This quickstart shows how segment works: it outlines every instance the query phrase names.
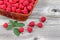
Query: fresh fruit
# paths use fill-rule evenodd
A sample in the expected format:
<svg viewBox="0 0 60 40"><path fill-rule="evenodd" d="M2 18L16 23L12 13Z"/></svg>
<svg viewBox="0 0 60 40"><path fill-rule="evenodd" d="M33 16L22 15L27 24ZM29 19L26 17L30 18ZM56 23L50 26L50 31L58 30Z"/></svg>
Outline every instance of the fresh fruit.
<svg viewBox="0 0 60 40"><path fill-rule="evenodd" d="M20 0L19 3L20 4L24 2L24 0Z"/></svg>
<svg viewBox="0 0 60 40"><path fill-rule="evenodd" d="M28 11L26 7L25 6L24 10L22 10L23 15L24 14L28 14Z"/></svg>
<svg viewBox="0 0 60 40"><path fill-rule="evenodd" d="M32 3L28 4L33 7L35 5Z"/></svg>
<svg viewBox="0 0 60 40"><path fill-rule="evenodd" d="M14 0L9 0L9 4L10 2L12 5L13 1Z"/></svg>
<svg viewBox="0 0 60 40"><path fill-rule="evenodd" d="M15 12L16 11L16 7L12 7L12 12Z"/></svg>
<svg viewBox="0 0 60 40"><path fill-rule="evenodd" d="M29 23L29 26L34 27L35 26L35 22L33 21Z"/></svg>
<svg viewBox="0 0 60 40"><path fill-rule="evenodd" d="M9 27L8 26L8 23L4 23L3 26L5 28Z"/></svg>
<svg viewBox="0 0 60 40"><path fill-rule="evenodd" d="M28 6L27 9L31 11L33 8L32 6Z"/></svg>
<svg viewBox="0 0 60 40"><path fill-rule="evenodd" d="M19 6L20 9L24 9L24 7L21 3Z"/></svg>
<svg viewBox="0 0 60 40"><path fill-rule="evenodd" d="M41 17L41 22L45 22L46 21L46 17L44 16Z"/></svg>
<svg viewBox="0 0 60 40"><path fill-rule="evenodd" d="M17 3L12 6L14 6L18 8L19 6L19 4Z"/></svg>
<svg viewBox="0 0 60 40"><path fill-rule="evenodd" d="M22 26L20 29L19 27L19 32L22 32L20 33L24 32L24 28Z"/></svg>
<svg viewBox="0 0 60 40"><path fill-rule="evenodd" d="M6 11L11 12L11 8L9 6L8 8L7 6Z"/></svg>
<svg viewBox="0 0 60 40"><path fill-rule="evenodd" d="M19 13L22 11L20 9L16 9L16 12Z"/></svg>
<svg viewBox="0 0 60 40"><path fill-rule="evenodd" d="M5 10L6 9L6 5L2 5L1 8Z"/></svg>
<svg viewBox="0 0 60 40"><path fill-rule="evenodd" d="M31 27L28 27L27 30L30 34L33 30Z"/></svg>
<svg viewBox="0 0 60 40"><path fill-rule="evenodd" d="M36 25L40 28L44 27L43 26L42 22L40 22Z"/></svg>
<svg viewBox="0 0 60 40"><path fill-rule="evenodd" d="M3 4L3 1L0 1L0 5Z"/></svg>
<svg viewBox="0 0 60 40"><path fill-rule="evenodd" d="M30 3L28 1L24 1L23 4L25 6L26 6Z"/></svg>

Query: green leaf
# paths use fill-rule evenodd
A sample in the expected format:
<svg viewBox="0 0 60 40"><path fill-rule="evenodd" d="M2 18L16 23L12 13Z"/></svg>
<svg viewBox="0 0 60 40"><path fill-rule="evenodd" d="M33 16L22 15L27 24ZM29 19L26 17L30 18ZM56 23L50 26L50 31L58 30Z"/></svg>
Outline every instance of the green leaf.
<svg viewBox="0 0 60 40"><path fill-rule="evenodd" d="M20 34L20 33L16 27L14 30L14 34L17 36L21 35Z"/></svg>
<svg viewBox="0 0 60 40"><path fill-rule="evenodd" d="M10 22L12 26L17 26L15 25L19 22L18 21L14 21L10 20Z"/></svg>
<svg viewBox="0 0 60 40"><path fill-rule="evenodd" d="M14 21L10 20L10 23L14 23Z"/></svg>
<svg viewBox="0 0 60 40"><path fill-rule="evenodd" d="M26 25L23 23L18 23L17 22L16 27L22 27Z"/></svg>
<svg viewBox="0 0 60 40"><path fill-rule="evenodd" d="M11 25L9 25L7 29L8 30L10 30L14 27Z"/></svg>

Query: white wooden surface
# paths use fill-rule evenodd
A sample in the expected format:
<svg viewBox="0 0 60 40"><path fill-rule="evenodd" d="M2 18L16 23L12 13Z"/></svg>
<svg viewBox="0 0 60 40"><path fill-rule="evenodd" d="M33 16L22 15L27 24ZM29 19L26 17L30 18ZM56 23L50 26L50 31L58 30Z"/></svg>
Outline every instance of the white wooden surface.
<svg viewBox="0 0 60 40"><path fill-rule="evenodd" d="M23 34L22 36L22 34L18 37L17 37L13 34L13 30L9 31L5 30L2 26L3 23L5 22L9 22L10 19L2 16L0 16L0 40L33 40L35 36L36 38L37 36L38 40L60 40L60 18L57 14L55 17L50 15L50 18L48 15L44 15L46 12L44 13L43 11L45 11L41 9L45 8L50 7L46 5L48 5L46 2L46 0L40 0L42 1L39 0L38 4L37 5L31 15L28 20L24 22L26 25L24 28L27 28L27 24L31 21L35 21L37 25L38 21L39 23L39 19L42 15L43 17L43 15L47 17L47 20L44 24L44 28L41 29L36 26L35 27L33 32L31 33L29 33L25 31ZM48 13L48 10L47 12ZM49 12L49 14L50 14L50 13ZM57 18L57 16L58 16L58 17Z"/></svg>

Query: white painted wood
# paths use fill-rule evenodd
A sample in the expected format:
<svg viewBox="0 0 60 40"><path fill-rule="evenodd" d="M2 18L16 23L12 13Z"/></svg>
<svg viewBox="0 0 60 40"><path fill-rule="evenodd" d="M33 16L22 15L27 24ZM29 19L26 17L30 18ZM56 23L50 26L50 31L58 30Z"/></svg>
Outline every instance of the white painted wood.
<svg viewBox="0 0 60 40"><path fill-rule="evenodd" d="M4 22L8 22L8 24L10 19L2 16L0 16L0 40L32 40L36 37L38 37L38 40L60 40L60 16L56 15L55 16L50 13L47 12L49 11L47 10L44 12L45 9L49 7L51 7L46 3L49 3L45 1L47 0L39 0L38 4L37 5L31 15L28 20L24 22L26 25L24 28L26 29L27 28L27 24L31 21L35 21L37 25L37 23L38 23L41 16L46 16L47 18L47 20L44 24L44 28L41 29L36 26L35 27L33 32L32 33L28 33L26 30L23 34L22 36L22 34L18 37L13 34L13 30L9 31L8 31L2 27L2 25ZM52 0L54 1L56 0ZM46 13L47 15L45 15ZM49 15L47 14L51 14ZM51 4L51 1L50 2ZM60 1L60 0L59 0L59 1Z"/></svg>

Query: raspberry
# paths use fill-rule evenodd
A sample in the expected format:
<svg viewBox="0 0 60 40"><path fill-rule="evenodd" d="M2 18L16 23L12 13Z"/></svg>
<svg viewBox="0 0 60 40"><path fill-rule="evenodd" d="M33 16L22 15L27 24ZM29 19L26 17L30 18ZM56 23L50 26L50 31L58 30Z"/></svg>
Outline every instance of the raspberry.
<svg viewBox="0 0 60 40"><path fill-rule="evenodd" d="M34 27L35 26L35 22L33 21L29 23L29 26Z"/></svg>
<svg viewBox="0 0 60 40"><path fill-rule="evenodd" d="M23 4L25 6L26 6L30 3L28 1L24 1Z"/></svg>
<svg viewBox="0 0 60 40"><path fill-rule="evenodd" d="M18 8L19 6L17 2L16 4L13 5Z"/></svg>
<svg viewBox="0 0 60 40"><path fill-rule="evenodd" d="M3 4L3 1L0 1L0 5Z"/></svg>
<svg viewBox="0 0 60 40"><path fill-rule="evenodd" d="M41 18L41 22L45 22L46 21L46 17L42 16Z"/></svg>
<svg viewBox="0 0 60 40"><path fill-rule="evenodd" d="M20 29L19 27L19 32L22 32L20 33L24 32L24 28L22 26Z"/></svg>
<svg viewBox="0 0 60 40"><path fill-rule="evenodd" d="M2 9L6 10L6 5L2 5Z"/></svg>
<svg viewBox="0 0 60 40"><path fill-rule="evenodd" d="M8 26L8 23L4 23L3 26L5 28L9 27Z"/></svg>
<svg viewBox="0 0 60 40"><path fill-rule="evenodd" d="M9 4L10 2L12 5L13 1L14 0L9 0Z"/></svg>
<svg viewBox="0 0 60 40"><path fill-rule="evenodd" d="M13 3L15 3L20 0L13 0Z"/></svg>
<svg viewBox="0 0 60 40"><path fill-rule="evenodd" d="M42 22L40 22L36 25L40 28L44 27L43 26Z"/></svg>
<svg viewBox="0 0 60 40"><path fill-rule="evenodd" d="M22 11L20 9L16 9L16 12L19 13Z"/></svg>
<svg viewBox="0 0 60 40"><path fill-rule="evenodd" d="M16 7L12 7L12 11L15 12L16 11Z"/></svg>
<svg viewBox="0 0 60 40"><path fill-rule="evenodd" d="M5 10L6 9L6 5L0 5L0 9L1 8Z"/></svg>
<svg viewBox="0 0 60 40"><path fill-rule="evenodd" d="M28 4L33 7L35 5L32 3Z"/></svg>
<svg viewBox="0 0 60 40"><path fill-rule="evenodd" d="M21 11L25 14L28 14L28 11L26 7L25 6L24 10Z"/></svg>
<svg viewBox="0 0 60 40"><path fill-rule="evenodd" d="M28 6L27 8L28 10L32 10L33 9L32 6Z"/></svg>
<svg viewBox="0 0 60 40"><path fill-rule="evenodd" d="M32 2L32 0L29 0L29 2Z"/></svg>
<svg viewBox="0 0 60 40"><path fill-rule="evenodd" d="M33 5L35 2L36 1L32 0Z"/></svg>
<svg viewBox="0 0 60 40"><path fill-rule="evenodd" d="M6 11L11 12L11 8L9 6L8 8L7 6Z"/></svg>
<svg viewBox="0 0 60 40"><path fill-rule="evenodd" d="M20 9L24 9L24 7L21 3L19 6Z"/></svg>
<svg viewBox="0 0 60 40"><path fill-rule="evenodd" d="M24 0L20 0L19 2L20 4L24 2Z"/></svg>
<svg viewBox="0 0 60 40"><path fill-rule="evenodd" d="M33 29L30 27L28 27L27 30L30 34L31 33Z"/></svg>

